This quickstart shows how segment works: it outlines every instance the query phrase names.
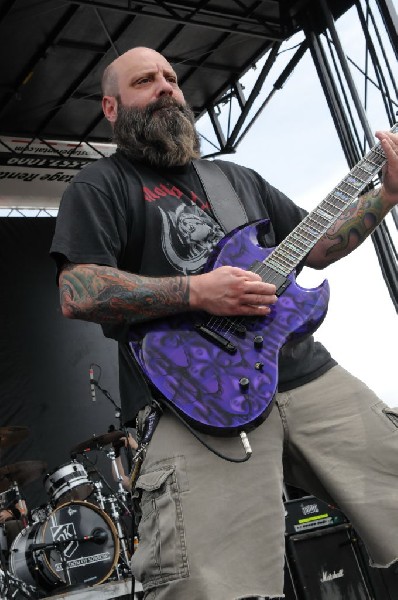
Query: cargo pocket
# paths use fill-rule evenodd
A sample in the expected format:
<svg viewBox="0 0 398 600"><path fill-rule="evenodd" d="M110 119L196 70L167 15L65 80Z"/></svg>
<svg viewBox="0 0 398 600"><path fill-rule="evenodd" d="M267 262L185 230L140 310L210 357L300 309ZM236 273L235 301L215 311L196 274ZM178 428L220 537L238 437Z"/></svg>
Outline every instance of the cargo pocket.
<svg viewBox="0 0 398 600"><path fill-rule="evenodd" d="M145 590L189 575L181 500L175 466L168 464L149 472L142 472L136 483L136 492L141 496L140 505L141 518L138 528L139 543L131 564L133 573L137 580L141 582Z"/></svg>
<svg viewBox="0 0 398 600"><path fill-rule="evenodd" d="M372 410L381 417L383 421L390 431L398 431L398 408L393 408L388 406L383 402L381 401L376 404L372 406Z"/></svg>
<svg viewBox="0 0 398 600"><path fill-rule="evenodd" d="M394 425L397 430L398 428L398 409L396 408L385 408L384 407L383 412L386 416Z"/></svg>

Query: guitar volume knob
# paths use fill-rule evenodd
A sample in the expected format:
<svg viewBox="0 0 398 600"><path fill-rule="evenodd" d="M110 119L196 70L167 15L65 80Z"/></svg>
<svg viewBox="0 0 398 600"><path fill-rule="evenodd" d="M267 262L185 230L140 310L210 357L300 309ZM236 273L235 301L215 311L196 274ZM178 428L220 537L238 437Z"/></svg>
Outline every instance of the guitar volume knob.
<svg viewBox="0 0 398 600"><path fill-rule="evenodd" d="M244 392L248 390L250 382L248 378L246 377L242 377L239 381L239 385L242 392Z"/></svg>
<svg viewBox="0 0 398 600"><path fill-rule="evenodd" d="M263 346L264 339L263 336L259 335L256 335L253 340L254 346L257 349L261 349Z"/></svg>

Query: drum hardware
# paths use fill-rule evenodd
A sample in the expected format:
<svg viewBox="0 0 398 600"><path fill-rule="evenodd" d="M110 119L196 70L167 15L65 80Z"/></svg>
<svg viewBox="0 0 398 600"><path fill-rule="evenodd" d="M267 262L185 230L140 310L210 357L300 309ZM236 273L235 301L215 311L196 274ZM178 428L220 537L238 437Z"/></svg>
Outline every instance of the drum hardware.
<svg viewBox="0 0 398 600"><path fill-rule="evenodd" d="M63 548L75 542L79 544L93 541L96 544L104 544L108 539L108 535L104 529L96 528L90 535L81 537L69 537L46 543L33 544L29 546L29 552L41 552L50 549L56 549L60 556L61 564L65 579L66 586L71 586L72 584L71 576L66 554Z"/></svg>
<svg viewBox="0 0 398 600"><path fill-rule="evenodd" d="M0 492L0 510L9 510L14 507L17 502L21 499L21 495L17 484L15 481L13 485L3 492Z"/></svg>
<svg viewBox="0 0 398 600"><path fill-rule="evenodd" d="M128 543L126 539L125 533L123 529L120 517L120 513L118 509L118 499L114 496L110 496L106 498L106 502L109 507L107 511L111 517L115 525L118 534L120 545L120 557L122 561L122 565L121 566L123 570L122 576L129 575L130 573L130 560L131 556L129 552Z"/></svg>
<svg viewBox="0 0 398 600"><path fill-rule="evenodd" d="M53 510L51 504L45 503L35 508L30 511L30 517L29 524L31 525L38 522L43 524L51 514L52 510Z"/></svg>
<svg viewBox="0 0 398 600"><path fill-rule="evenodd" d="M103 510L105 510L105 497L102 493L103 485L101 481L97 481L93 484L95 488L93 494L95 501L100 507Z"/></svg>
<svg viewBox="0 0 398 600"><path fill-rule="evenodd" d="M119 471L117 467L115 452L112 448L107 451L106 455L112 462L113 467L118 480L118 490L115 494L113 489L104 477L90 460L84 452L84 458L90 465L93 471L97 473L99 481L94 484L95 486L94 496L100 507L108 513L115 525L120 543L120 553L121 565L116 568L116 572L119 579L131 574L130 567L130 560L131 554L126 536L121 519L122 512L126 515L132 516L132 512L127 504L130 494L123 488ZM101 492L104 486L110 491L110 495L105 495Z"/></svg>
<svg viewBox="0 0 398 600"><path fill-rule="evenodd" d="M94 450L102 450L106 446L115 442L126 436L125 432L119 430L115 430L98 436L94 435L90 438L76 445L71 451L71 455L82 454Z"/></svg>
<svg viewBox="0 0 398 600"><path fill-rule="evenodd" d="M14 541L11 547L9 568L12 574L28 584L37 586L44 592L50 592L61 587L91 586L103 583L116 571L120 552L120 545L115 527L109 516L97 507L84 500L66 503L57 507L44 522L37 522L21 532Z"/></svg>

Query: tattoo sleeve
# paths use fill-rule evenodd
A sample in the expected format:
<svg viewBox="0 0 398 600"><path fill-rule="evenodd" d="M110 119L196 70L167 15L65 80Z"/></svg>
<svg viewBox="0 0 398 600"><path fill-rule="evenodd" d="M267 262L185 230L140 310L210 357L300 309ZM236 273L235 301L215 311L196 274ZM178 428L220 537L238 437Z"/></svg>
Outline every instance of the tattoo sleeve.
<svg viewBox="0 0 398 600"><path fill-rule="evenodd" d="M372 232L379 224L385 216L388 211L384 205L378 188L359 197L356 202L350 205L333 227L328 230L323 237L314 248L310 266L325 266L335 261L348 254L360 245Z"/></svg>
<svg viewBox="0 0 398 600"><path fill-rule="evenodd" d="M68 264L63 270L60 277L60 299L64 314L68 317L101 323L110 322L127 322L131 324L189 310L189 277L180 276L155 278L142 276L121 271L111 267L95 265L81 265Z"/></svg>

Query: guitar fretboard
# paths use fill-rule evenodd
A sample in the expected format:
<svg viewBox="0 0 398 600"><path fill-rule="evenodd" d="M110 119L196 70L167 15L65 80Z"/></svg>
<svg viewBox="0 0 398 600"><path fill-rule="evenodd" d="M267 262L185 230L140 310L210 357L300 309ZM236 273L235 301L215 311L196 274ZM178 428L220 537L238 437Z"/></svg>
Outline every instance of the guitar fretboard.
<svg viewBox="0 0 398 600"><path fill-rule="evenodd" d="M289 275L303 259L316 243L340 217L349 205L359 196L362 191L380 171L387 160L379 142L367 154L317 207L306 216L301 222L266 259L264 263L278 273L284 276ZM398 123L396 123L390 131L394 133L398 132Z"/></svg>

